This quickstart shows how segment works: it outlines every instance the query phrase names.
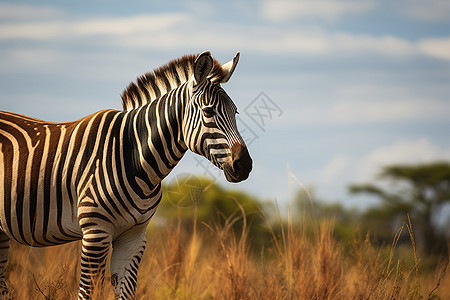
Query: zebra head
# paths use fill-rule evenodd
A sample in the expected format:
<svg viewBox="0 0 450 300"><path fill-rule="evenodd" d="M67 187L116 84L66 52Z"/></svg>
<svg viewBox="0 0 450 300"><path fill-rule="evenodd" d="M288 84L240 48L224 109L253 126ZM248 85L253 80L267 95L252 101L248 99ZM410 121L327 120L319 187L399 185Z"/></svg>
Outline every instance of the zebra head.
<svg viewBox="0 0 450 300"><path fill-rule="evenodd" d="M239 58L239 51L231 62L220 66L211 56L210 52L206 51L199 55L195 61L193 77L190 81L190 98L186 106L183 131L186 144L190 150L205 157L224 172L226 179L231 182L239 182L247 179L252 168L252 161L244 141L237 129L236 120L237 108L231 99L223 89L220 84L228 81L234 70Z"/></svg>

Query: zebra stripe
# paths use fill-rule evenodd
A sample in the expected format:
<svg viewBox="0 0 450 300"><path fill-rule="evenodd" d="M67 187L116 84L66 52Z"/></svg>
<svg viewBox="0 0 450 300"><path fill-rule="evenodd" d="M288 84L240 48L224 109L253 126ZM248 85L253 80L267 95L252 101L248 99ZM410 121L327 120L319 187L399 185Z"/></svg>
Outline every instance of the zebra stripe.
<svg viewBox="0 0 450 300"><path fill-rule="evenodd" d="M9 112L0 112L0 293L6 294L5 273L10 238L29 246L45 246L61 244L75 240L82 239L79 292L78 299L89 299L96 282L104 280L107 253L112 249L111 272L116 298L133 299L136 289L138 267L145 249L146 239L145 230L161 199L161 180L170 173L188 149L204 156L217 166L223 169L228 180L236 182L246 179L251 169L251 159L237 130L235 118L236 107L220 86L220 81L231 76L226 71L235 67L223 68L206 52L198 56L187 56L138 79L136 84L131 84L123 94L124 111L106 110L98 112L74 122L62 123L51 123ZM209 107L214 116L205 113L204 106Z"/></svg>

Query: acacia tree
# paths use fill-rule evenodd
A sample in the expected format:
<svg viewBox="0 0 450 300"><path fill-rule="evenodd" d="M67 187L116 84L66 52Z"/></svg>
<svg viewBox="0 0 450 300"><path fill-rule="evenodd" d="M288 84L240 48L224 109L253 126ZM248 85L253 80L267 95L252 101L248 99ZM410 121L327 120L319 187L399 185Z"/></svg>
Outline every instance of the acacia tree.
<svg viewBox="0 0 450 300"><path fill-rule="evenodd" d="M442 208L445 203L450 203L450 164L446 162L435 162L435 163L415 165L393 165L385 167L379 175L380 179L388 180L402 187L401 189L385 188L372 184L350 185L349 190L352 194L361 193L366 193L378 196L383 202L383 210L394 216L400 213L408 213L413 217L421 235L424 251L429 254L440 254L446 247L445 237L437 230L435 222L436 215Z"/></svg>

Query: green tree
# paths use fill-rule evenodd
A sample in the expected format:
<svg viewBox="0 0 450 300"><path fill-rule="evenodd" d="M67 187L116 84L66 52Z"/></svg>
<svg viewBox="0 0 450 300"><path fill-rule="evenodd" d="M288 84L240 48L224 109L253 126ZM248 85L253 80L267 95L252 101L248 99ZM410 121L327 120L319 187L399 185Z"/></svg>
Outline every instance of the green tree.
<svg viewBox="0 0 450 300"><path fill-rule="evenodd" d="M435 162L435 163L415 165L393 165L385 167L379 175L380 179L388 180L395 185L385 188L372 184L349 185L349 191L354 194L359 193L366 193L378 196L383 202L383 206L378 210L384 217L388 216L392 219L400 214L409 213L415 222L416 226L419 230L418 234L423 242L423 248L426 253L431 254L438 254L446 248L446 244L445 237L439 233L435 220L437 213L442 209L443 205L450 202L450 164L447 162Z"/></svg>

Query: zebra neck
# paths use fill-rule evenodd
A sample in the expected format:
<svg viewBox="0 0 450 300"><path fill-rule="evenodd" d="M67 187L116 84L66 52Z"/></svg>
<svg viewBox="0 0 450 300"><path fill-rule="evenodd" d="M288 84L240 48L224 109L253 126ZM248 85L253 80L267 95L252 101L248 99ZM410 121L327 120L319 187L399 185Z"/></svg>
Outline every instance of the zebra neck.
<svg viewBox="0 0 450 300"><path fill-rule="evenodd" d="M136 183L135 187L142 191L144 195L151 194L152 192L177 164L187 150L187 146L184 142L182 126L185 105L188 94L188 89L183 85L156 100L141 107L127 112L126 128L123 132L127 135L125 139L127 144L124 150L124 160L131 166L134 178L128 178Z"/></svg>

